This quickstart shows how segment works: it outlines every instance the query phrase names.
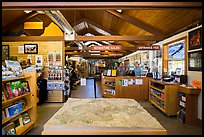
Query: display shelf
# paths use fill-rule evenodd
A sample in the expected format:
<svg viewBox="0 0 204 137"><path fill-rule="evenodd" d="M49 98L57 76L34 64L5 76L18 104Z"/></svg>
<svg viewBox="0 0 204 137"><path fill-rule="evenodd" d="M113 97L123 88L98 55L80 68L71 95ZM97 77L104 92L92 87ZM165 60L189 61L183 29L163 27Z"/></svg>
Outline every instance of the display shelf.
<svg viewBox="0 0 204 137"><path fill-rule="evenodd" d="M161 108L163 113L164 112L167 116L175 116L177 115L178 107L178 102L177 93L179 90L179 84L175 83L170 83L159 80L160 81L152 79L149 82L149 100L152 104L158 108ZM157 103L153 102L153 101L152 97L154 97L160 101L161 101L163 102L162 106L164 106L164 109L162 109ZM160 97L156 95L153 94L151 90L156 90L157 92L161 92L163 98ZM159 88L153 86L153 85L162 87L163 89L164 90L158 89Z"/></svg>
<svg viewBox="0 0 204 137"><path fill-rule="evenodd" d="M27 124L23 126L18 128L17 130L16 128L16 134L19 135L25 135L35 124L35 123L31 121L32 122L30 122Z"/></svg>
<svg viewBox="0 0 204 137"><path fill-rule="evenodd" d="M27 96L32 94L30 93L30 91L29 93L24 94L20 96L18 96L12 99L7 99L7 100L2 102L2 106L6 105L7 104L11 103L17 100Z"/></svg>
<svg viewBox="0 0 204 137"><path fill-rule="evenodd" d="M104 84L104 86L113 87L115 88L115 86L107 84Z"/></svg>
<svg viewBox="0 0 204 137"><path fill-rule="evenodd" d="M8 123L12 123L14 119L18 118L22 114L26 112L28 112L31 120L32 121L28 124L24 125L21 127L15 127L17 135L25 134L27 132L35 125L37 118L37 104L39 100L37 96L38 96L37 89L37 76L38 76L36 71L29 72L25 71L23 71L23 76L21 77L15 78L11 78L4 80L2 80L2 83L5 84L8 82L13 81L23 80L28 81L29 86L30 90L30 92L16 97L11 99L8 99L3 102L2 103L2 111L8 107L13 105L15 101L19 100L20 99L25 98L27 103L26 107L20 113L8 118L7 119L5 115L4 121L3 119L2 121L2 125L3 127L7 125ZM5 90L4 92L6 92Z"/></svg>
<svg viewBox="0 0 204 137"><path fill-rule="evenodd" d="M103 96L106 97L117 97L115 95L107 92L103 92Z"/></svg>
<svg viewBox="0 0 204 137"><path fill-rule="evenodd" d="M165 110L157 105L156 103L151 100L150 101L150 102L163 112L165 113Z"/></svg>
<svg viewBox="0 0 204 137"><path fill-rule="evenodd" d="M153 89L154 89L160 92L164 93L164 91L158 88L151 86L149 87Z"/></svg>
<svg viewBox="0 0 204 137"><path fill-rule="evenodd" d="M163 101L165 100L152 93L149 94L152 95L159 99L159 100Z"/></svg>
<svg viewBox="0 0 204 137"><path fill-rule="evenodd" d="M14 78L10 78L3 80L2 79L2 83L8 82L11 81L19 80L29 78L31 78L31 76L21 76L23 77Z"/></svg>
<svg viewBox="0 0 204 137"><path fill-rule="evenodd" d="M33 108L31 105L30 107L29 107L25 109L20 113L8 118L4 118L6 119L3 121L2 120L2 124L6 123L11 120L17 117L23 113Z"/></svg>

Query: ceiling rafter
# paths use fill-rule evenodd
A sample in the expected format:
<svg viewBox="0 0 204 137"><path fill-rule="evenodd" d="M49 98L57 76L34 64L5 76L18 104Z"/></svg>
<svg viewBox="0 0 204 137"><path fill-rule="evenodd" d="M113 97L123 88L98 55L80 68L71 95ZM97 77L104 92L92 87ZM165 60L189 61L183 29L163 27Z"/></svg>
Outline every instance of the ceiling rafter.
<svg viewBox="0 0 204 137"><path fill-rule="evenodd" d="M77 21L75 22L77 23L71 23L76 25L84 21L88 22L87 23L92 25L107 32L111 34L112 35L121 35L112 30L106 28L94 22L89 19L85 18L83 18ZM138 45L140 44L134 41L130 41L132 42L128 41L127 40L128 43L134 46Z"/></svg>
<svg viewBox="0 0 204 137"><path fill-rule="evenodd" d="M26 14L26 15L19 18L18 18L5 26L6 27L1 28L3 29L2 32L6 32L8 30L13 28L26 21L36 16L37 14L38 16L38 12L34 11L30 12L32 13Z"/></svg>
<svg viewBox="0 0 204 137"><path fill-rule="evenodd" d="M151 26L147 24L142 21L139 20L139 19L131 17L125 14L117 12L118 11L110 10L105 10L110 13L111 13L111 14L116 16L119 17L119 18L124 20L131 24L133 24L133 25L142 29L146 31L151 33L152 34L156 35L160 35L164 37L166 37L166 35L162 32Z"/></svg>
<svg viewBox="0 0 204 137"><path fill-rule="evenodd" d="M121 36L77 36L75 37L75 41L159 41L163 40L163 38L159 36L123 36L119 35Z"/></svg>

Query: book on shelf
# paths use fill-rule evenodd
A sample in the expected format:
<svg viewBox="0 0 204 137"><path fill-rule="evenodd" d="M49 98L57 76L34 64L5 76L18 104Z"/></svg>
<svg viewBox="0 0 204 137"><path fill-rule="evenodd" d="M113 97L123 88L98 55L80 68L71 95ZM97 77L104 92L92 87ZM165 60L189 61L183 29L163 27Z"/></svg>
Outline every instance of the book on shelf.
<svg viewBox="0 0 204 137"><path fill-rule="evenodd" d="M112 76L116 76L116 70L114 69L111 71L112 73L111 77Z"/></svg>
<svg viewBox="0 0 204 137"><path fill-rule="evenodd" d="M23 94L29 93L30 91L30 89L28 81L22 81L22 90Z"/></svg>
<svg viewBox="0 0 204 137"><path fill-rule="evenodd" d="M107 76L111 76L111 69L108 69L107 74Z"/></svg>
<svg viewBox="0 0 204 137"><path fill-rule="evenodd" d="M6 87L7 97L10 99L14 98L23 94L23 90L22 83L19 79L19 81L14 81L8 82L6 83Z"/></svg>
<svg viewBox="0 0 204 137"><path fill-rule="evenodd" d="M6 89L5 92L6 90L6 95L7 99L11 99L14 98L11 88L10 83L9 82L5 84Z"/></svg>
<svg viewBox="0 0 204 137"><path fill-rule="evenodd" d="M25 125L29 123L30 121L31 123L31 120L29 114L26 112L22 114L22 119L23 125Z"/></svg>
<svg viewBox="0 0 204 137"><path fill-rule="evenodd" d="M15 104L21 104L22 105L22 109L25 109L27 105L27 103L26 98L22 98L13 102Z"/></svg>
<svg viewBox="0 0 204 137"><path fill-rule="evenodd" d="M2 135L16 135L16 133L15 126L13 122L7 124L3 127L2 128Z"/></svg>
<svg viewBox="0 0 204 137"><path fill-rule="evenodd" d="M2 102L6 101L7 100L5 92L2 90Z"/></svg>
<svg viewBox="0 0 204 137"><path fill-rule="evenodd" d="M13 105L7 108L5 108L6 117L8 118L18 114L22 112L22 104L16 104L14 105Z"/></svg>
<svg viewBox="0 0 204 137"><path fill-rule="evenodd" d="M2 123L4 121L6 117L5 112L6 111L2 110Z"/></svg>

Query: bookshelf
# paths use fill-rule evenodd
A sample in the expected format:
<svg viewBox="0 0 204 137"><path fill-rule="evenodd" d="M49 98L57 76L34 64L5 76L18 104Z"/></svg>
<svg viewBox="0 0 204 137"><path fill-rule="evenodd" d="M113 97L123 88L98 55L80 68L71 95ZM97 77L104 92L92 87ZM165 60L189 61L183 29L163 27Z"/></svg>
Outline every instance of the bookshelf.
<svg viewBox="0 0 204 137"><path fill-rule="evenodd" d="M103 97L111 98L112 97L116 97L116 91L115 93L116 89L116 77L107 77L101 76L103 77L101 83L102 81L102 90L103 94L102 92Z"/></svg>
<svg viewBox="0 0 204 137"><path fill-rule="evenodd" d="M22 124L20 124L17 126L15 125L16 136L17 135L23 135L25 134L31 129L35 126L37 118L37 104L38 100L37 95L37 75L36 71L30 72L25 72L25 71L23 72L24 76L23 77L6 79L7 80L2 80L2 85L7 83L7 82L23 80L24 81L28 81L30 90L30 92L17 96L13 98L2 101L2 117L3 117L2 120L2 128L9 124L10 123L12 123L17 120L19 121L21 123L23 122L19 120L21 119L22 120L22 115L26 113L24 112L28 113L28 114L30 118L30 122L26 124ZM26 101L26 106L18 113L8 117L7 118L6 113L4 110L11 106L15 104L20 104L15 101L19 101L21 99L25 99ZM3 111L5 115L4 116L3 115Z"/></svg>
<svg viewBox="0 0 204 137"><path fill-rule="evenodd" d="M156 80L152 79L150 79L149 84L149 100L151 103L152 104L168 116L172 116L177 115L178 106L177 93L179 90L179 84L166 82Z"/></svg>
<svg viewBox="0 0 204 137"><path fill-rule="evenodd" d="M179 109L177 118L182 121L184 123L192 125L197 125L199 124L198 115L197 117L198 111L198 102L198 96L201 91L201 89L189 88L180 86L180 88L178 94L178 101L179 99L178 105Z"/></svg>

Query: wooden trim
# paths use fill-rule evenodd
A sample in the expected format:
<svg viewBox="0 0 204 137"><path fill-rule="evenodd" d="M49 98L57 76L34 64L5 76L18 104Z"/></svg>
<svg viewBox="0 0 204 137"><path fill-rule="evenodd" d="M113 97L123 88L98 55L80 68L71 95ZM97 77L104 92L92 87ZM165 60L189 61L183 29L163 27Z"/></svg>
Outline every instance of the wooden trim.
<svg viewBox="0 0 204 137"><path fill-rule="evenodd" d="M26 9L33 10L57 10L63 10L84 9L117 9L115 8L126 9L145 8L202 8L202 2L2 2L2 10L28 10Z"/></svg>
<svg viewBox="0 0 204 137"><path fill-rule="evenodd" d="M65 50L68 51L66 50L71 51L80 50L78 47L66 47ZM136 48L134 47L122 47L122 50L136 50ZM84 47L82 50L91 50L91 47Z"/></svg>
<svg viewBox="0 0 204 137"><path fill-rule="evenodd" d="M3 42L16 41L64 41L64 37L62 36L2 36L2 40Z"/></svg>
<svg viewBox="0 0 204 137"><path fill-rule="evenodd" d="M185 68L184 75L187 75L187 71L188 67L187 69L188 64L187 60L188 58L188 54L187 56L188 52L187 37L188 36L184 36L184 37L179 38L172 41L168 42L164 44L163 45L163 56L166 54L164 52L164 48L166 45L168 49L168 45L176 42L182 40L184 40L185 46L184 52L185 50L184 64L185 65L184 68ZM163 60L162 67L162 76L165 76L163 75L164 73L164 68L163 64L165 63L164 57L163 57L162 58L162 62ZM167 61L167 67L168 65L168 59ZM168 67L167 70L168 72ZM168 56L167 54L166 56Z"/></svg>
<svg viewBox="0 0 204 137"><path fill-rule="evenodd" d="M162 32L149 25L144 22L141 21L136 18L131 17L125 14L118 13L117 11L111 10L105 10L110 13L111 13L111 14L116 16L119 17L119 18L124 20L131 24L133 24L133 25L138 27L142 29L155 35L163 35L161 36L166 37Z"/></svg>
<svg viewBox="0 0 204 137"><path fill-rule="evenodd" d="M75 41L159 41L163 40L163 38L159 36L76 36L75 39Z"/></svg>

